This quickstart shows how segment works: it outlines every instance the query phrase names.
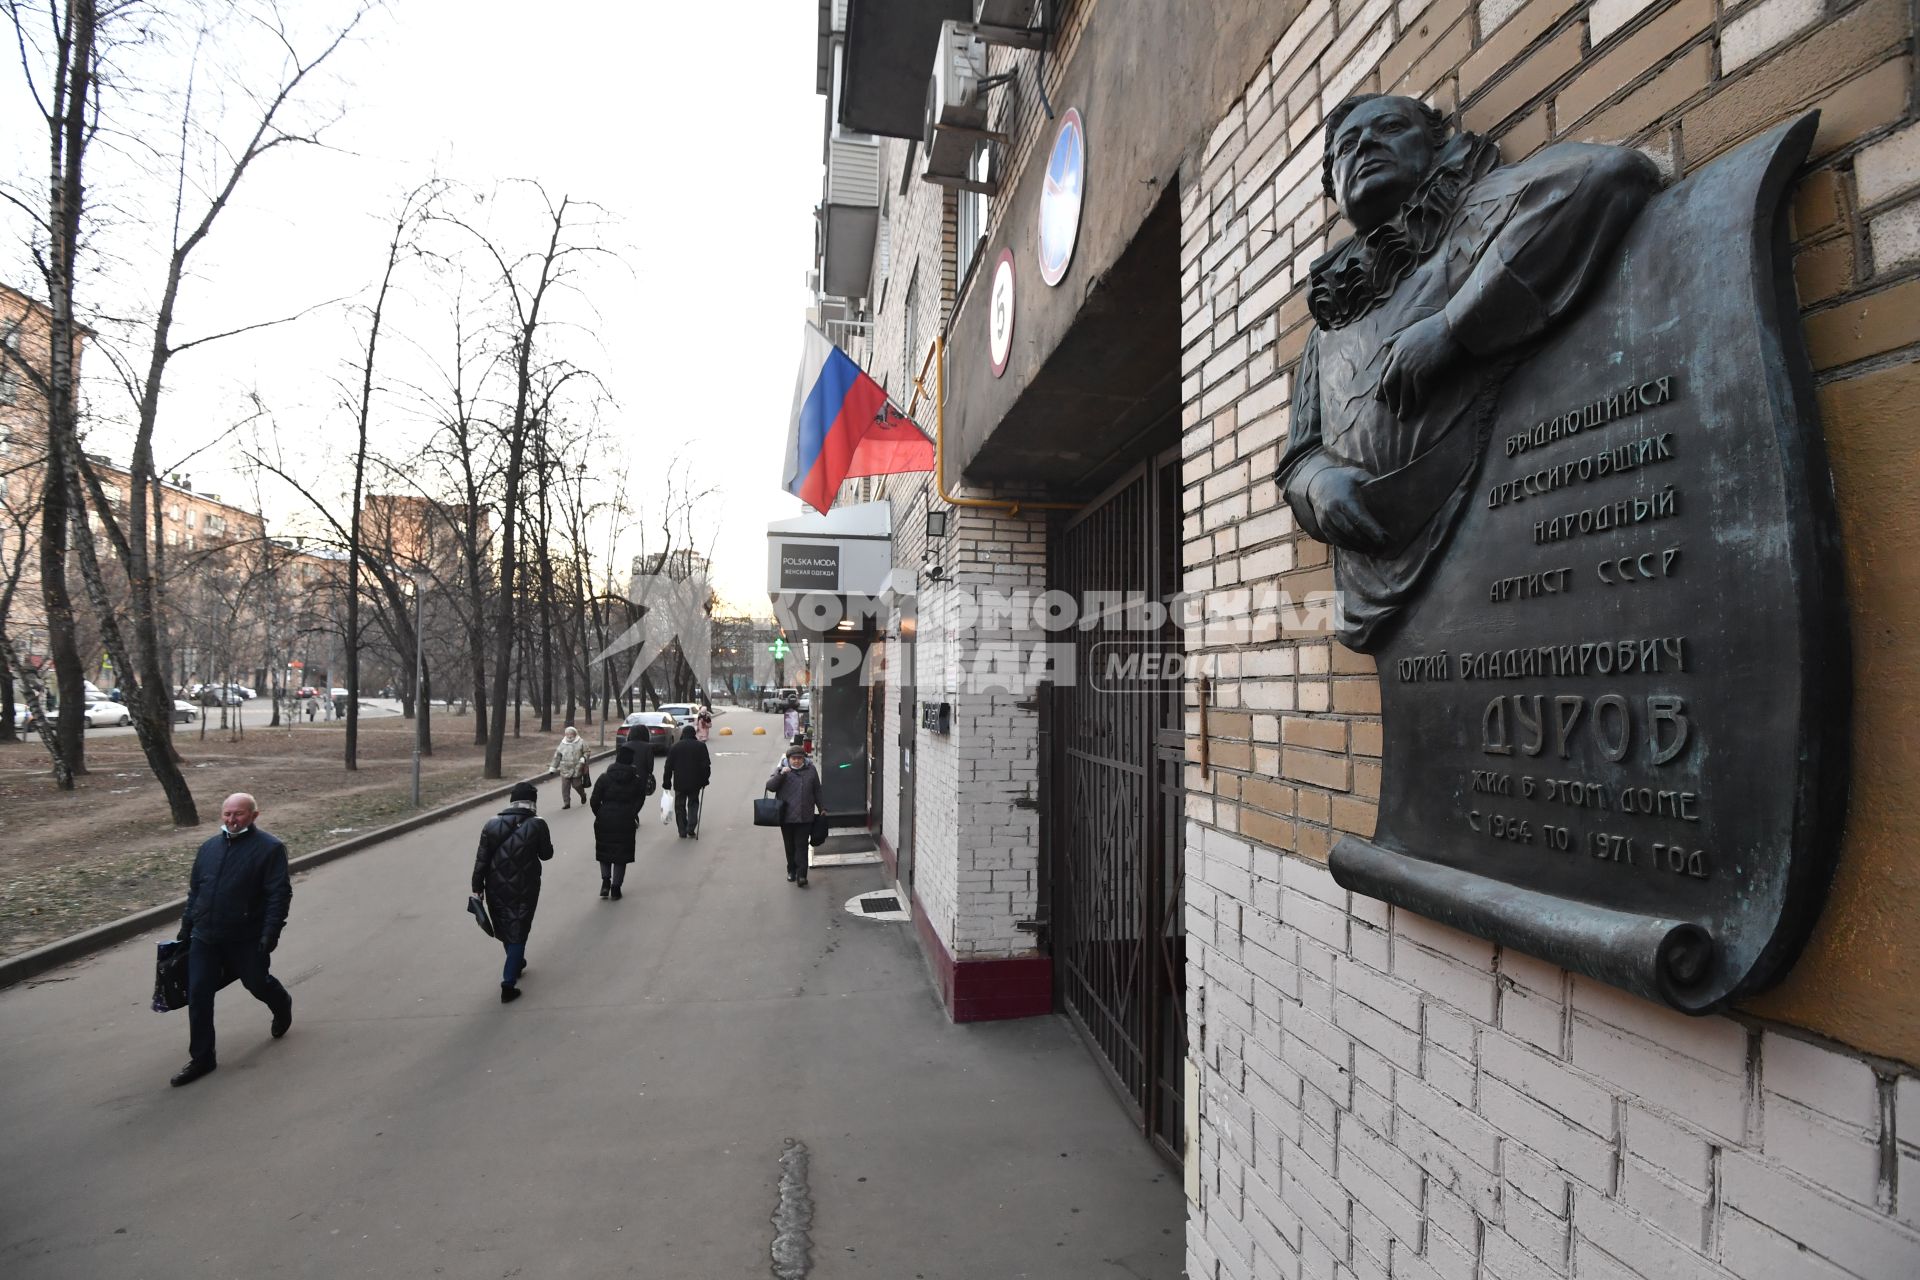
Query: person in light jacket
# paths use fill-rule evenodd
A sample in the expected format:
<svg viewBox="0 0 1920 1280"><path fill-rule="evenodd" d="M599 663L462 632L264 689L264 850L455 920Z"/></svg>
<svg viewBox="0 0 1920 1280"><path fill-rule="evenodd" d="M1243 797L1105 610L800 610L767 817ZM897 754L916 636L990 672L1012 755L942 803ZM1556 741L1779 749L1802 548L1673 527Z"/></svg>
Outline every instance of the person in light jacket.
<svg viewBox="0 0 1920 1280"><path fill-rule="evenodd" d="M790 747L777 769L770 777L765 789L776 795L781 807L781 832L785 848L787 879L802 888L807 887L809 842L816 814L820 812L820 778L801 746Z"/></svg>
<svg viewBox="0 0 1920 1280"><path fill-rule="evenodd" d="M587 800L590 780L587 763L589 747L573 725L566 725L554 754L551 767L562 784L563 809L570 809L573 792L578 791L584 805Z"/></svg>
<svg viewBox="0 0 1920 1280"><path fill-rule="evenodd" d="M505 948L505 966L500 987L500 999L504 1004L519 998L518 980L527 967L525 951L539 896L543 862L550 860L554 852L550 834L543 820L536 816L537 789L533 783L523 781L512 788L509 807L487 822L480 836L472 877L472 893L484 895L495 935Z"/></svg>

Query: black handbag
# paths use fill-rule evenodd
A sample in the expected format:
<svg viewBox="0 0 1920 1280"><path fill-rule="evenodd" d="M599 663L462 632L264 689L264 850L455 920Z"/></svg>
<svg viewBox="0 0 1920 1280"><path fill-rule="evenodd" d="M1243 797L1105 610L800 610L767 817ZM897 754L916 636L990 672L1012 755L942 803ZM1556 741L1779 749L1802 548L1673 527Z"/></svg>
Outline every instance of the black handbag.
<svg viewBox="0 0 1920 1280"><path fill-rule="evenodd" d="M819 848L829 839L829 829L827 815L817 813L812 820L812 828L810 834L810 845L814 848Z"/></svg>
<svg viewBox="0 0 1920 1280"><path fill-rule="evenodd" d="M754 826L781 826L781 801L773 797L754 799Z"/></svg>
<svg viewBox="0 0 1920 1280"><path fill-rule="evenodd" d="M482 895L470 894L466 908L469 913L473 915L480 929L489 937L496 937L496 932L488 913Z"/></svg>
<svg viewBox="0 0 1920 1280"><path fill-rule="evenodd" d="M170 940L158 944L154 987L151 1006L155 1012L165 1012L179 1009L188 1003L189 942Z"/></svg>

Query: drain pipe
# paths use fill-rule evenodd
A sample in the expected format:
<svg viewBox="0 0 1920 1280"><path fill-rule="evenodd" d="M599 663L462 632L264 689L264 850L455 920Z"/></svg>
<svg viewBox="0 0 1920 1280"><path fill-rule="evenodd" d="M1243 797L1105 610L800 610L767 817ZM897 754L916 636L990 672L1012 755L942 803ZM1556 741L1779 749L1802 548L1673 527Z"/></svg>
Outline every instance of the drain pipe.
<svg viewBox="0 0 1920 1280"><path fill-rule="evenodd" d="M935 374L934 401L936 433L936 489L940 498L949 505L959 507L1005 509L1010 517L1017 516L1024 510L1051 510L1078 511L1085 505L1080 503L1026 501L1020 500L955 496L948 492L944 471L944 412L946 396L945 378L944 335L936 335L915 381L915 391L907 416L911 419L925 391L925 380L930 366Z"/></svg>

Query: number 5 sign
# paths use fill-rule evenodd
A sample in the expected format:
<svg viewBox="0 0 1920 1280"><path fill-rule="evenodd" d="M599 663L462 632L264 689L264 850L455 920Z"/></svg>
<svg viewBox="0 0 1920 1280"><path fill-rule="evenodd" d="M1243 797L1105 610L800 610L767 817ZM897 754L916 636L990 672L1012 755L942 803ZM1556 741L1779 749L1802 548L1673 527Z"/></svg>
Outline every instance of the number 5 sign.
<svg viewBox="0 0 1920 1280"><path fill-rule="evenodd" d="M1015 275L1012 249L1003 249L996 264L991 286L988 320L992 371L995 377L1003 375L1008 364L1015 321Z"/></svg>

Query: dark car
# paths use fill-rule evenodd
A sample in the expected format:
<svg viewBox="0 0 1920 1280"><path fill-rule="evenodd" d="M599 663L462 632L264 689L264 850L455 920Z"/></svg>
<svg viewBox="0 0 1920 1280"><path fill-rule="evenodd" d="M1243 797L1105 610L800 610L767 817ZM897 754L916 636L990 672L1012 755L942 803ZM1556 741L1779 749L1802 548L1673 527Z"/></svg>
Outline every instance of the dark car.
<svg viewBox="0 0 1920 1280"><path fill-rule="evenodd" d="M655 749L656 754L664 752L676 739L678 723L671 714L656 712L633 712L616 731L616 741L621 744L645 742Z"/></svg>

